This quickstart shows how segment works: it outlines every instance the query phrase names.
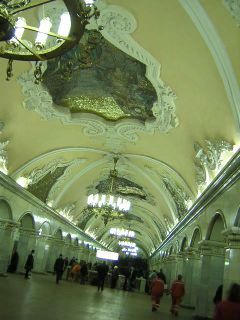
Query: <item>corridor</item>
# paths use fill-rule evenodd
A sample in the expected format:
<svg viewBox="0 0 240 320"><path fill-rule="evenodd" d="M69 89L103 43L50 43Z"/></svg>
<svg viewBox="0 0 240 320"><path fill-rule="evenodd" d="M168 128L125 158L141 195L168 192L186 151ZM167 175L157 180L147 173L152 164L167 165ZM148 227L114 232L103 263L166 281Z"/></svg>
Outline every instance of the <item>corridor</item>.
<svg viewBox="0 0 240 320"><path fill-rule="evenodd" d="M175 318L169 314L170 297L164 296L160 310L154 313L151 312L150 303L150 298L148 295L114 290L107 288L102 292L98 293L95 286L82 286L77 283L62 281L58 287L55 283L55 277L50 275L45 276L33 274L32 279L26 280L20 275L10 275L6 278L0 277L0 319L5 320L78 320L113 320L117 319L122 320L132 320L136 319L141 320L162 319L166 320ZM181 308L179 319L191 319L192 311Z"/></svg>

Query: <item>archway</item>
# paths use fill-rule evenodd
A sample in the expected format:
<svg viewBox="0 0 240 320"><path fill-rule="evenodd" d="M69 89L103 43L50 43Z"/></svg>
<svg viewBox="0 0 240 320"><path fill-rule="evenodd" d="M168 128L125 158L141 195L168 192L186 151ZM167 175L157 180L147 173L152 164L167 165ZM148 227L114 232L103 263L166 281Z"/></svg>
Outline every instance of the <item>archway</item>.
<svg viewBox="0 0 240 320"><path fill-rule="evenodd" d="M196 249L198 248L198 244L202 238L201 233L199 228L198 227L194 230L190 244L190 247Z"/></svg>
<svg viewBox="0 0 240 320"><path fill-rule="evenodd" d="M18 258L17 253L15 255L15 249L14 251L14 255L11 253L13 253L14 241L14 229L11 225L6 228L5 225L9 223L7 222L12 219L12 211L10 206L7 201L3 200L5 199L0 199L0 225L2 225L2 228L0 230L0 273L5 273L8 269L8 271L15 272L17 267L18 262ZM9 261L11 261L9 266L8 267Z"/></svg>
<svg viewBox="0 0 240 320"><path fill-rule="evenodd" d="M12 220L12 211L10 206L6 200L2 199L0 199L0 219L7 220Z"/></svg>
<svg viewBox="0 0 240 320"><path fill-rule="evenodd" d="M234 223L234 226L239 227L240 227L240 206L239 209L238 209Z"/></svg>
<svg viewBox="0 0 240 320"><path fill-rule="evenodd" d="M19 258L18 271L23 272L24 272L24 266L28 255L31 251L31 250L35 249L36 243L36 236L35 223L33 215L31 213L27 212L20 218L19 223L20 221L19 237L17 245L17 249L19 256Z"/></svg>
<svg viewBox="0 0 240 320"><path fill-rule="evenodd" d="M34 270L38 272L44 272L46 271L46 267L49 254L49 242L51 231L51 227L49 222L48 221L44 221L39 228L37 233L37 237L35 254L36 256Z"/></svg>

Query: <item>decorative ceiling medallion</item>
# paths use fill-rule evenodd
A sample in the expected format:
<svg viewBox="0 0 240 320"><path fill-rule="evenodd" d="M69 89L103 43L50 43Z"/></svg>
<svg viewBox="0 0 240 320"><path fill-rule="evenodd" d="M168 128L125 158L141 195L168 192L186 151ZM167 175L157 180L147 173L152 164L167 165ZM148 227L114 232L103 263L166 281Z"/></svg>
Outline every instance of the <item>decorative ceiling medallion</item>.
<svg viewBox="0 0 240 320"><path fill-rule="evenodd" d="M123 9L117 6L107 5L101 0L98 3L98 7L101 12L99 23L105 27L101 32L102 36L109 42L128 55L142 63L146 68L146 77L150 82L155 91L157 99L153 104L150 111L153 116L147 117L144 122L137 119L124 119L112 124L115 132L118 136L134 143L138 138L136 133L141 132L145 132L154 133L157 129L161 132L167 132L178 125L178 120L175 113L175 105L174 101L176 97L170 88L166 86L160 78L160 64L132 38L131 34L136 28L136 22L133 16ZM79 124L85 127L83 133L88 136L97 136L106 134L109 127L109 122L96 114L84 113L72 113L69 109L56 106L53 102L53 100L47 89L41 84L37 86L32 83L33 68L30 71L25 73L19 78L19 82L22 86L22 90L26 98L23 103L24 107L29 110L33 110L39 112L44 119L59 118L65 124ZM97 30L98 27L93 20L88 26L88 29ZM44 70L46 70L47 64L43 64ZM135 110L136 113L141 110Z"/></svg>

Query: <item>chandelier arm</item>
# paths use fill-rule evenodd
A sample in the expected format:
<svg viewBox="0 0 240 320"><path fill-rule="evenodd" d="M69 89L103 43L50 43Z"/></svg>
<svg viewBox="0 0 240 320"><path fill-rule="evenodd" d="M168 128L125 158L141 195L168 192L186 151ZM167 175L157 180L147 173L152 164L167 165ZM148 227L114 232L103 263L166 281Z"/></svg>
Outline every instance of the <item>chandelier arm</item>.
<svg viewBox="0 0 240 320"><path fill-rule="evenodd" d="M70 41L74 41L75 39L72 37L63 36L49 31L49 32L40 31L42 32L40 33L46 34L53 37L64 40ZM31 26L27 25L23 27L24 29L36 32L39 32L39 28L38 28Z"/></svg>
<svg viewBox="0 0 240 320"><path fill-rule="evenodd" d="M88 23L88 19L85 14L81 2L78 2L78 0L63 0L66 6L71 18L71 27L69 35L73 38L69 41L63 41L60 45L58 44L49 48L44 48L37 53L34 50L27 48L27 53L20 54L17 52L12 51L8 49L0 53L0 57L6 58L7 59L11 59L23 61L38 61L38 60L42 61L54 58L60 56L64 53L68 51L76 45L84 33L85 27ZM45 1L41 1L41 5L48 2ZM56 0L51 0L49 3ZM40 5L40 1L38 1L39 6Z"/></svg>
<svg viewBox="0 0 240 320"><path fill-rule="evenodd" d="M33 3L30 3L27 5L23 7L11 10L10 12L11 14L15 14L20 12L25 11L29 9L31 9L35 7L49 3L56 1L57 0L39 0Z"/></svg>
<svg viewBox="0 0 240 320"><path fill-rule="evenodd" d="M45 60L41 57L43 56L38 55L38 53L28 46L22 41L21 40L14 37L20 44L32 54L36 57L36 60L43 61Z"/></svg>

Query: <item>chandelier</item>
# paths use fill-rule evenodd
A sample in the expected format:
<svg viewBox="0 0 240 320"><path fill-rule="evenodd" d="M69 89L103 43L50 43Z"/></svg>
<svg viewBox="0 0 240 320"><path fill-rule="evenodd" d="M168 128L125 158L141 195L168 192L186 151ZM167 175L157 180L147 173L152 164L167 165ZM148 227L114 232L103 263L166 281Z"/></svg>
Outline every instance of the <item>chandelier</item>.
<svg viewBox="0 0 240 320"><path fill-rule="evenodd" d="M116 169L116 166L118 159L117 157L114 157L114 168L110 172L109 177L110 181L108 193L106 194L91 194L88 196L87 203L88 205L87 210L92 210L95 215L95 217L102 216L105 225L111 220L118 218L124 217L124 216L130 209L131 205L130 201L118 196L117 197L115 193L117 175L118 173Z"/></svg>
<svg viewBox="0 0 240 320"><path fill-rule="evenodd" d="M45 9L46 5L57 0L2 0L0 4L0 57L8 59L7 76L6 80L10 79L12 75L12 66L13 60L30 61L36 61L36 65L34 74L35 78L35 83L40 83L42 76L42 61L48 60L62 55L71 49L79 42L90 19L93 17L97 20L100 14L97 8L94 4L94 0L62 0L62 4L65 4L66 11L59 15L57 26L52 24L51 17L45 16L41 19L38 26L32 26L31 20L28 25L29 14L33 13L35 9L39 7ZM103 28L99 27L100 31Z"/></svg>
<svg viewBox="0 0 240 320"><path fill-rule="evenodd" d="M124 229L115 228L111 228L109 232L112 235L118 237L130 238L134 238L135 236L135 232L130 230Z"/></svg>

